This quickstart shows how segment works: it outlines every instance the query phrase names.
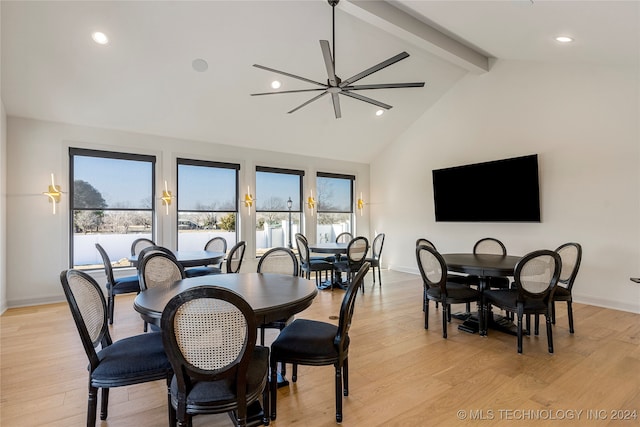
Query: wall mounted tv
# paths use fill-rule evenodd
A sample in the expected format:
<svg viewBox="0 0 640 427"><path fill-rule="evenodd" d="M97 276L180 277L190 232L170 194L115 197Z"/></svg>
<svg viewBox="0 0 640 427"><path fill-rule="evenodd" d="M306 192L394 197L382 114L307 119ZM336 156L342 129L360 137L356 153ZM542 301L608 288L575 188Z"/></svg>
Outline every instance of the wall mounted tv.
<svg viewBox="0 0 640 427"><path fill-rule="evenodd" d="M537 154L520 157L434 170L432 171L435 209L435 221L440 222L540 222L540 213L538 167Z"/></svg>

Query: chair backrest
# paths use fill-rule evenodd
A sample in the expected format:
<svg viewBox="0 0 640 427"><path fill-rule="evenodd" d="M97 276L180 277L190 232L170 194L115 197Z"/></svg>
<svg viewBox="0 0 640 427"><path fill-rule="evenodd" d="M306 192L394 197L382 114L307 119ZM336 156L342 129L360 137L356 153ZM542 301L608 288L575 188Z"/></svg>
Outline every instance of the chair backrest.
<svg viewBox="0 0 640 427"><path fill-rule="evenodd" d="M204 250L207 251L218 252L227 253L227 242L225 238L219 236L211 239L205 244Z"/></svg>
<svg viewBox="0 0 640 427"><path fill-rule="evenodd" d="M385 233L380 233L375 237L371 247L372 253L372 258L379 261L383 247L385 237Z"/></svg>
<svg viewBox="0 0 640 427"><path fill-rule="evenodd" d="M85 351L89 359L91 371L100 363L95 348L100 345L104 348L111 345L112 341L108 330L107 317L107 307L103 293L94 279L86 273L74 269L63 271L60 275L60 281Z"/></svg>
<svg viewBox="0 0 640 427"><path fill-rule="evenodd" d="M154 246L155 246L155 244L152 240L145 238L141 238L134 240L131 246L131 256L138 255L141 250L147 247Z"/></svg>
<svg viewBox="0 0 640 427"><path fill-rule="evenodd" d="M111 261L108 255L102 246L98 242L94 245L102 257L107 281L110 285L115 283L112 267Z"/></svg>
<svg viewBox="0 0 640 427"><path fill-rule="evenodd" d="M310 253L307 240L305 236L300 233L296 233L295 238L299 256L300 256L300 260L301 264L308 264L310 257Z"/></svg>
<svg viewBox="0 0 640 427"><path fill-rule="evenodd" d="M519 261L514 270L514 278L515 284L518 290L518 297L520 301L526 298L535 298L542 299L546 301L553 295L553 291L559 279L561 267L561 259L559 253L549 250L537 250L526 255Z"/></svg>
<svg viewBox="0 0 640 427"><path fill-rule="evenodd" d="M240 270L244 255L246 246L246 241L240 241L233 246L229 253L227 257L226 264L226 273L238 273Z"/></svg>
<svg viewBox="0 0 640 427"><path fill-rule="evenodd" d="M581 245L577 243L565 243L556 249L556 252L560 255L562 263L561 267L561 271L559 279L559 283L562 283L570 292L571 290L579 269L581 261L582 251Z"/></svg>
<svg viewBox="0 0 640 427"><path fill-rule="evenodd" d="M172 298L165 307L161 319L162 338L166 352L175 374L179 397L185 398L192 386L191 378L209 381L227 379L235 385L237 405L246 412L246 403L247 371L255 347L257 326L254 312L248 303L239 295L231 290L214 286L204 286L189 289Z"/></svg>
<svg viewBox="0 0 640 427"><path fill-rule="evenodd" d="M269 250L261 257L258 263L257 270L258 273L277 273L298 276L298 261L295 255L291 249L284 247L277 247Z"/></svg>
<svg viewBox="0 0 640 427"><path fill-rule="evenodd" d="M177 281L185 278L184 268L178 263L174 257L161 252L155 252L144 256L138 264L138 269L140 288L143 291L150 288L157 287L167 287Z"/></svg>
<svg viewBox="0 0 640 427"><path fill-rule="evenodd" d="M363 262L365 258L369 248L369 244L367 239L362 236L358 236L350 241L347 247L347 257L350 264L358 266Z"/></svg>
<svg viewBox="0 0 640 427"><path fill-rule="evenodd" d="M341 232L336 238L336 243L346 243L350 242L353 238L353 235L349 232Z"/></svg>
<svg viewBox="0 0 640 427"><path fill-rule="evenodd" d="M416 240L416 244L415 246L417 247L421 245L426 245L432 248L437 250L434 244L430 241L425 238L419 238Z"/></svg>
<svg viewBox="0 0 640 427"><path fill-rule="evenodd" d="M484 238L477 241L474 246L473 251L474 254L483 254L502 255L506 256L507 252L506 248L502 242L494 238Z"/></svg>
<svg viewBox="0 0 640 427"><path fill-rule="evenodd" d="M167 248L160 246L152 245L154 246L149 246L142 249L138 254L138 268L143 258L150 254L155 253L163 253L171 257L175 258L175 254Z"/></svg>
<svg viewBox="0 0 640 427"><path fill-rule="evenodd" d="M438 287L442 289L446 289L446 274L447 270L446 263L440 254L432 247L422 243L421 245L417 246L415 251L416 255L416 259L425 288L434 288Z"/></svg>
<svg viewBox="0 0 640 427"><path fill-rule="evenodd" d="M349 285L349 286L343 298L340 311L338 329L336 336L334 340L334 344L340 354L340 360L342 361L344 352L347 351L349 343L348 334L351 324L355 307L355 301L358 293L357 291L362 284L362 282L370 267L370 262L364 262Z"/></svg>

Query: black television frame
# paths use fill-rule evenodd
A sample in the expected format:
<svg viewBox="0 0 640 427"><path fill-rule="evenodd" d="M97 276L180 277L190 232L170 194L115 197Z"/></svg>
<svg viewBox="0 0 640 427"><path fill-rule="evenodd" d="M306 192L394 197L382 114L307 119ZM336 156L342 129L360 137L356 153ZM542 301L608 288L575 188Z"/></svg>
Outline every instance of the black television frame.
<svg viewBox="0 0 640 427"><path fill-rule="evenodd" d="M435 222L541 222L538 159L537 154L433 170L432 176L435 218Z"/></svg>

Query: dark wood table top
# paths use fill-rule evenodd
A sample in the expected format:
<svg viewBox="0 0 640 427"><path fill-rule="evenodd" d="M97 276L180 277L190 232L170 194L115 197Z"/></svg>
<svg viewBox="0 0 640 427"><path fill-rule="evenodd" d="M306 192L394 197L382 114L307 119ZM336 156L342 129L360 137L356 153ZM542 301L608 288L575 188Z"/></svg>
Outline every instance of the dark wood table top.
<svg viewBox="0 0 640 427"><path fill-rule="evenodd" d="M235 274L220 274L189 278L178 281L167 287L159 287L151 288L141 292L134 300L134 309L142 315L144 319L159 326L162 312L171 298L188 289L200 286L220 286L234 291L241 295L250 305L254 310L258 324L266 323L289 317L309 307L317 294L317 290L314 282L303 278L289 275L266 273L239 273Z"/></svg>
<svg viewBox="0 0 640 427"><path fill-rule="evenodd" d="M226 253L201 250L196 250L194 251L172 251L179 263L184 267L190 267L207 265L212 264L216 264L224 260ZM133 255L128 258L132 265L137 265L138 259L137 255Z"/></svg>
<svg viewBox="0 0 640 427"><path fill-rule="evenodd" d="M469 253L451 253L442 255L450 271L476 275L482 277L488 277L513 276L515 267L521 258L520 256L506 255L477 254Z"/></svg>
<svg viewBox="0 0 640 427"><path fill-rule="evenodd" d="M326 243L309 244L309 248L311 252L322 253L326 253L343 254L347 252L348 243L343 243L330 242Z"/></svg>

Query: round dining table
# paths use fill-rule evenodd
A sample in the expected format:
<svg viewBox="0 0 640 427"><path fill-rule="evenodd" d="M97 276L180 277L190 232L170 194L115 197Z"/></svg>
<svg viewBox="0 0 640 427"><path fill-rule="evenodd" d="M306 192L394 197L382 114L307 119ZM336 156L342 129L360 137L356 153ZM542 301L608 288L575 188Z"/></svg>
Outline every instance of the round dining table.
<svg viewBox="0 0 640 427"><path fill-rule="evenodd" d="M177 261L184 267L190 267L217 264L224 260L227 253L202 250L190 250L186 251L172 251L175 256ZM132 265L137 266L138 260L138 255L131 255L128 259Z"/></svg>
<svg viewBox="0 0 640 427"><path fill-rule="evenodd" d="M137 295L134 301L134 309L139 312L145 321L159 326L163 310L171 298L190 288L202 286L217 286L227 288L241 295L254 310L256 318L258 324L263 324L287 318L308 308L317 294L317 290L314 282L301 277L271 273L234 273L232 274L219 274L188 278L177 281L166 287L155 287L144 290Z"/></svg>
<svg viewBox="0 0 640 427"><path fill-rule="evenodd" d="M325 243L309 244L309 251L316 253L327 253L336 255L336 262L340 262L342 255L347 253L348 243L330 242ZM340 274L336 274L333 284L330 280L323 282L320 286L320 290L328 289L332 289L336 287L345 290L349 287L342 282Z"/></svg>

